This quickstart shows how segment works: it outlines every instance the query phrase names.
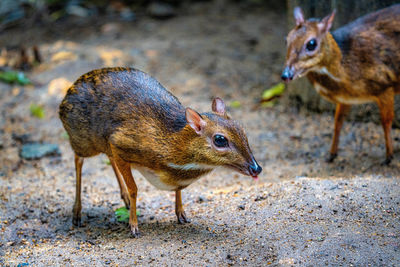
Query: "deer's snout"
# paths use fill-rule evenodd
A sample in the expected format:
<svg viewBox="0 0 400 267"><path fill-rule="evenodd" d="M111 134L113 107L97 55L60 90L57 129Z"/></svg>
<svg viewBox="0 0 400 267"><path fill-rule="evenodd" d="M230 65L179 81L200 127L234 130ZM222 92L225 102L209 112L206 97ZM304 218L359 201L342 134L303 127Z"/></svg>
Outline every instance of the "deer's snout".
<svg viewBox="0 0 400 267"><path fill-rule="evenodd" d="M283 71L281 77L282 80L286 82L288 82L292 80L294 76L294 71L293 67L286 66Z"/></svg>

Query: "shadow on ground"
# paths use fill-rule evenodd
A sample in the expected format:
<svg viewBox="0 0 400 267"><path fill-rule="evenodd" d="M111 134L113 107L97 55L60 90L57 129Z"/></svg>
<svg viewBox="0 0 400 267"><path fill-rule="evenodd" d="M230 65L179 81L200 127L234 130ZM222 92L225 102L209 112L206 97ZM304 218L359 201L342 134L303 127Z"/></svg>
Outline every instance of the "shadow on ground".
<svg viewBox="0 0 400 267"><path fill-rule="evenodd" d="M37 43L45 61L28 74L35 85L23 86L0 84L0 241L0 264L12 266L25 263L32 265L192 265L359 265L396 265L400 263L399 186L400 168L399 145L400 130L393 129L395 156L391 166L381 166L385 151L381 127L372 123L345 123L342 133L339 156L334 164L326 164L324 159L329 149L333 127L333 114L306 113L280 103L268 110L256 107L263 90L279 82L284 53L285 16L267 8L246 9L233 5L222 9L211 3L200 3L194 9L169 20L159 21L144 17L133 23L98 21L78 28L55 25L49 36L43 28L28 31L15 29L0 36L0 43L10 42L8 36L14 36L12 42ZM123 206L112 170L103 156L86 159L83 169L83 228L72 228L71 213L74 195L74 178L73 155L58 116L58 106L68 86L82 74L92 69L106 66L133 66L151 74L176 95L185 106L190 106L201 112L210 110L212 97L220 95L226 102L231 116L242 122L257 160L264 168L259 182L224 169L216 170L183 191L184 206L193 223L185 225L176 224L173 193L156 190L134 170L139 189L138 208L142 215L139 219L140 239L131 239L127 224L116 222L114 209ZM32 141L58 144L63 155L34 161L21 160L18 155L24 133ZM28 107L33 103L42 105L46 114L43 119L32 117ZM229 104L239 100L241 107L234 108ZM104 31L105 24L115 32Z"/></svg>

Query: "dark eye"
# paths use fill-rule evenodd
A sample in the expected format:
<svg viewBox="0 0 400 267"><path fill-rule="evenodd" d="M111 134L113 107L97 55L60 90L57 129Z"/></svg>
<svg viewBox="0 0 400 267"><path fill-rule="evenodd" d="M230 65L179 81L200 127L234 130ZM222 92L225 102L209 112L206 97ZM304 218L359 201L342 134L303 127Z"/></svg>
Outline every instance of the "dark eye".
<svg viewBox="0 0 400 267"><path fill-rule="evenodd" d="M228 140L222 135L217 134L217 135L214 136L214 140L213 141L215 146L220 148L227 147L228 147Z"/></svg>
<svg viewBox="0 0 400 267"><path fill-rule="evenodd" d="M317 42L316 39L311 39L306 45L306 50L309 51L314 51L317 46Z"/></svg>

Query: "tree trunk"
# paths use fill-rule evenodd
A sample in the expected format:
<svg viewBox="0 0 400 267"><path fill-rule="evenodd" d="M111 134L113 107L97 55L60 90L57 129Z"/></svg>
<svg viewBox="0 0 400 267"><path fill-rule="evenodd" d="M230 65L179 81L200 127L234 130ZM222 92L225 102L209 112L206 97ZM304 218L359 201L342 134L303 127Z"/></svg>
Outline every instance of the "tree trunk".
<svg viewBox="0 0 400 267"><path fill-rule="evenodd" d="M306 18L322 18L329 14L336 8L336 13L332 30L336 29L352 21L361 16L399 2L395 0L359 0L355 1L339 0L287 0L288 12L288 31L294 26L293 9L297 6L301 7ZM310 110L319 112L326 111L334 111L335 105L325 100L317 94L312 85L308 81L306 77L293 82L288 85L288 97L290 104L304 107ZM352 110L347 117L351 120L366 121L371 120L380 124L380 119L379 110L376 104L370 103L371 104L353 105ZM393 122L394 126L400 128L400 95L397 95L395 101L395 118Z"/></svg>

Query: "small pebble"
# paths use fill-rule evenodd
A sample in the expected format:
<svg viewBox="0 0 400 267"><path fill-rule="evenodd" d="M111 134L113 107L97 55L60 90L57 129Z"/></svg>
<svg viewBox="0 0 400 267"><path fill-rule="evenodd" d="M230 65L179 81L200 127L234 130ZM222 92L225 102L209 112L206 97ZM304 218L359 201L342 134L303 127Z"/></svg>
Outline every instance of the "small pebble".
<svg viewBox="0 0 400 267"><path fill-rule="evenodd" d="M60 149L59 148L57 144L52 144L42 143L44 144L36 143L30 143L22 146L20 153L20 157L24 159L31 160L39 159L46 156L57 156L61 155Z"/></svg>

